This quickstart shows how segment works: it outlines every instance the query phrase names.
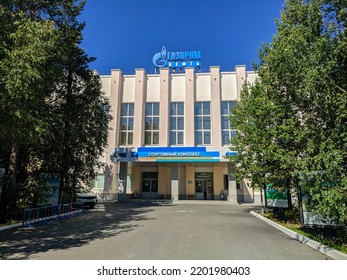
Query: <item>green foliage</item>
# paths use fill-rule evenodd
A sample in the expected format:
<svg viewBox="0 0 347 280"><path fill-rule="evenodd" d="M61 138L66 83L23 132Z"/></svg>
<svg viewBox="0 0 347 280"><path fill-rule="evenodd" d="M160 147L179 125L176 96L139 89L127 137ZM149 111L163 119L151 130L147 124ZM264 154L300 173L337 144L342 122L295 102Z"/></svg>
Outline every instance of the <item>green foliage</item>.
<svg viewBox="0 0 347 280"><path fill-rule="evenodd" d="M276 21L278 31L271 43L263 45L259 53L261 62L256 69L259 74L259 80L253 85L245 86L237 109L232 117L232 124L239 132L238 137L232 141L233 149L239 151L239 156L232 159L236 165L236 174L237 178L250 177L255 185L263 185L267 173L269 182L287 181L289 186L297 187L299 176L317 172L316 180L306 182L311 198L311 209L342 224L347 220L347 186L346 181L347 147L347 100L346 25L347 1L311 0L287 0L280 19ZM328 187L322 187L322 183L335 182Z"/></svg>
<svg viewBox="0 0 347 280"><path fill-rule="evenodd" d="M0 159L6 170L0 204L0 220L5 221L11 218L11 214L20 206L33 206L44 201L49 191L47 184L42 178L42 174L52 173L60 175L61 190L75 191L88 184L95 176L99 163L99 159L107 142L109 116L108 112L109 102L101 91L100 77L87 66L95 58L90 58L79 46L82 40L82 30L86 24L78 22L77 18L83 9L85 1L65 0L56 1L50 0L16 1L0 1L0 120Z"/></svg>

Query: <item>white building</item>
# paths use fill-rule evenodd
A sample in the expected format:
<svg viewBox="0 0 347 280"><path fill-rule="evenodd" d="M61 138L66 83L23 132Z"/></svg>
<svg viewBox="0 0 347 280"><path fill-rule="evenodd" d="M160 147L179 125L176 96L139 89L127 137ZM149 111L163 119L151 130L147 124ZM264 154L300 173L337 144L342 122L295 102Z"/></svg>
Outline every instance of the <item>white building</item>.
<svg viewBox="0 0 347 280"><path fill-rule="evenodd" d="M230 128L229 116L238 99L244 82L253 82L258 74L246 71L245 66L236 66L235 71L227 72L220 72L220 68L213 66L208 73L196 73L194 68L186 68L184 73L179 74L171 73L170 68L161 68L159 74L146 74L144 69L136 69L135 75L123 75L121 70L112 70L110 75L101 77L104 92L109 96L113 119L110 124L111 130L108 141L108 149L104 159L106 166L104 172L100 174L95 182L93 191L99 193L100 199L123 199L127 198L164 199L228 200L233 203L248 202L259 202L260 198L259 193L243 182L237 183L231 175L233 165L224 157L230 151L228 141L236 132Z"/></svg>

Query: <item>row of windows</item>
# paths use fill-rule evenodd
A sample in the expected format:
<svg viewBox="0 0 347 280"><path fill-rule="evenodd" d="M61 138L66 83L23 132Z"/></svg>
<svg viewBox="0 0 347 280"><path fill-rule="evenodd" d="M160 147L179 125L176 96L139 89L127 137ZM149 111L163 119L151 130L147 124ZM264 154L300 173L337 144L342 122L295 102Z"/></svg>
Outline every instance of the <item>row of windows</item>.
<svg viewBox="0 0 347 280"><path fill-rule="evenodd" d="M195 145L211 145L211 113L210 102L194 102L194 111ZM170 102L169 133L169 137L170 145L184 145L184 102ZM145 108L145 145L159 145L159 103L155 102L156 103L146 103ZM134 107L134 103L123 103L121 107L120 130L120 145L133 145ZM235 101L225 101L221 103L222 144L227 145L230 139L236 135L236 131L231 129L230 121L229 117L235 107Z"/></svg>

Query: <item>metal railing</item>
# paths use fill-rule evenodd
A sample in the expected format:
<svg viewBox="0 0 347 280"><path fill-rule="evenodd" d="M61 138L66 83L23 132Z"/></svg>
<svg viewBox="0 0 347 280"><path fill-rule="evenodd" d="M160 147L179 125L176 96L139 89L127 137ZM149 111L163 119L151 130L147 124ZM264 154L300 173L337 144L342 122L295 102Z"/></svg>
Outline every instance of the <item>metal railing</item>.
<svg viewBox="0 0 347 280"><path fill-rule="evenodd" d="M79 202L73 202L75 203L61 204L54 206L46 206L34 208L30 208L24 209L22 222L22 226L31 226L35 224L66 217L75 216L73 215L79 214L83 212L84 207L83 203Z"/></svg>

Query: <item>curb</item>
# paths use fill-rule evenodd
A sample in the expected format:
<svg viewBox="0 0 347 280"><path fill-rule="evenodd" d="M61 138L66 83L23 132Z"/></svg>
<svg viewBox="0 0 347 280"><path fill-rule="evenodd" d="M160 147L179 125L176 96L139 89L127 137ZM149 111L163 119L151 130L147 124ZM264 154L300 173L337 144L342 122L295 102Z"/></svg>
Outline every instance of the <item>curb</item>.
<svg viewBox="0 0 347 280"><path fill-rule="evenodd" d="M276 228L299 242L305 244L309 246L315 250L319 251L322 253L335 260L347 260L347 255L341 252L331 248L328 246L320 243L300 234L293 231L268 219L260 215L253 211L251 211L250 214L262 220Z"/></svg>
<svg viewBox="0 0 347 280"><path fill-rule="evenodd" d="M17 227L21 227L22 225L22 223L15 223L17 224L12 224L4 226L2 226L0 227L0 231L9 229Z"/></svg>

